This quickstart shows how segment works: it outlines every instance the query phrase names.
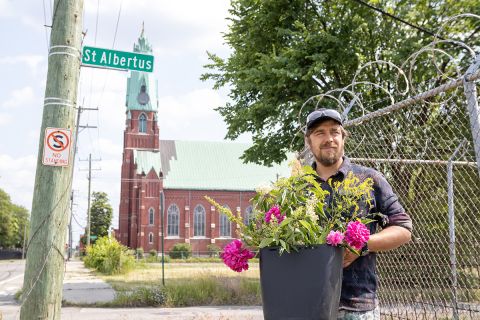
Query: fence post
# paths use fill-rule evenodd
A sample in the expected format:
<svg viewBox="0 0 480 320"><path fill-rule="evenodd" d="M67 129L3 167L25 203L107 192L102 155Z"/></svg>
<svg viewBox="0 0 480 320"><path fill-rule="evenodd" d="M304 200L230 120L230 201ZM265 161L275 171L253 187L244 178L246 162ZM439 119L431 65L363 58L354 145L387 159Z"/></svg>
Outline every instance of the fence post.
<svg viewBox="0 0 480 320"><path fill-rule="evenodd" d="M453 319L458 320L457 288L458 283L457 282L456 258L455 239L455 225L454 202L454 193L453 170L453 161L457 154L467 142L466 140L463 140L448 160L447 171L448 195L448 214L449 236L449 247L450 261L452 277L452 299Z"/></svg>
<svg viewBox="0 0 480 320"><path fill-rule="evenodd" d="M469 115L472 134L476 158L478 172L480 177L480 112L478 103L477 98L477 94L476 83L473 81L468 81L467 77L475 73L479 69L480 65L480 52L476 57L475 61L468 69L465 75L464 80L464 92L466 96L467 100L467 107Z"/></svg>

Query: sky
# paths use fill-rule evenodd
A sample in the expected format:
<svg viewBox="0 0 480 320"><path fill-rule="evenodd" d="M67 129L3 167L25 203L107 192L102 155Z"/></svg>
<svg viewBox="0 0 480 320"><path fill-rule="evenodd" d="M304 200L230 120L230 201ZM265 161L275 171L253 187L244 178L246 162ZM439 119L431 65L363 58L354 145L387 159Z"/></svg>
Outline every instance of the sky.
<svg viewBox="0 0 480 320"><path fill-rule="evenodd" d="M221 117L214 109L227 101L228 90L214 91L212 82L203 82L198 79L204 71L203 67L208 61L207 50L226 58L230 52L222 37L222 32L227 32L229 0L198 1L194 0L157 1L137 0L85 0L84 5L84 18L83 29L86 33L83 45L126 51L132 51L144 24L145 35L153 47L153 53L155 60L154 75L158 80L160 139L219 141L226 135L226 126ZM14 203L31 209L47 70L50 29L44 25L51 25L53 0L0 0L0 31L2 42L0 50L0 67L2 71L0 91L0 188L8 193ZM87 200L87 174L88 162L84 161L91 153L93 159L102 159L93 163L92 182L92 191L106 191L114 211L113 226L118 226L118 207L120 191L120 175L125 117L125 97L128 72L81 67L77 104L90 108L98 107L99 111L83 111L80 125L98 126L96 129L84 129L80 131L73 183L74 203L73 241L78 242L79 236L86 224ZM238 142L250 142L250 136L239 137Z"/></svg>

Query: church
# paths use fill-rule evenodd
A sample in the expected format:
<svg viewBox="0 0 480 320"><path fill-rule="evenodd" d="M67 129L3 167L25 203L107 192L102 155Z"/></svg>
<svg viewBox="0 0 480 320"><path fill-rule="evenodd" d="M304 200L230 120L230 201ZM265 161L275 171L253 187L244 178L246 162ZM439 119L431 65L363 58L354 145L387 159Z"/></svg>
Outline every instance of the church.
<svg viewBox="0 0 480 320"><path fill-rule="evenodd" d="M152 73L132 71L127 80L126 107L126 117L121 174L121 192L119 210L119 227L115 232L115 236L122 244L134 249L141 248L146 252L153 250L161 251L161 239L164 238L164 251L168 253L176 243L190 243L193 254L206 254L208 245L213 244L222 248L236 237L237 226L229 221L226 216L218 212L204 197L209 196L221 204L227 206L233 211L240 212L246 223L251 218L252 210L250 200L255 194L255 188L289 175L290 171L286 162L276 166L268 167L250 163L244 164L240 157L250 145L242 143L160 140L158 121L158 94L157 83ZM152 54L152 48L142 31L140 37L134 45L134 52Z"/></svg>

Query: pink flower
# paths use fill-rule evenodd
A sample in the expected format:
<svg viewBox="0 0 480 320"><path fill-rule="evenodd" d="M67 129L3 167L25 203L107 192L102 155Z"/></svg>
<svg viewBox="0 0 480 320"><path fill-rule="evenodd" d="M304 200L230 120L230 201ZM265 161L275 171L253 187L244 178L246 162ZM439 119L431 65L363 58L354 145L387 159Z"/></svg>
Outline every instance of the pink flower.
<svg viewBox="0 0 480 320"><path fill-rule="evenodd" d="M254 257L254 253L245 248L242 248L242 242L237 239L230 243L231 244L226 245L223 251L220 255L226 265L231 269L237 272L240 272L244 270L248 270L249 265L248 264L248 260Z"/></svg>
<svg viewBox="0 0 480 320"><path fill-rule="evenodd" d="M343 239L344 239L344 235L342 232L338 231L333 231L333 230L327 235L326 240L326 241L329 245L336 246L342 243Z"/></svg>
<svg viewBox="0 0 480 320"><path fill-rule="evenodd" d="M266 223L270 223L272 220L272 216L275 217L279 225L285 218L285 215L284 215L281 213L279 208L278 205L274 205L265 215L265 221Z"/></svg>
<svg viewBox="0 0 480 320"><path fill-rule="evenodd" d="M357 250L362 249L365 243L369 240L370 232L364 224L359 221L349 222L345 234L345 240L349 246Z"/></svg>

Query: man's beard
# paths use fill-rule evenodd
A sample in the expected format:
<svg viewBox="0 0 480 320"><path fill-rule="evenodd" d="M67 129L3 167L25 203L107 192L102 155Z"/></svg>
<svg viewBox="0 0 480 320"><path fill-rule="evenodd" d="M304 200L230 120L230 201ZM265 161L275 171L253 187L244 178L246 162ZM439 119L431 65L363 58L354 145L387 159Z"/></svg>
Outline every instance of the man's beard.
<svg viewBox="0 0 480 320"><path fill-rule="evenodd" d="M319 153L318 151L318 154L314 154L315 159L321 164L324 166L328 167L333 165L337 163L341 157L343 155L339 152L335 152L332 154L325 154L321 152L321 149Z"/></svg>

